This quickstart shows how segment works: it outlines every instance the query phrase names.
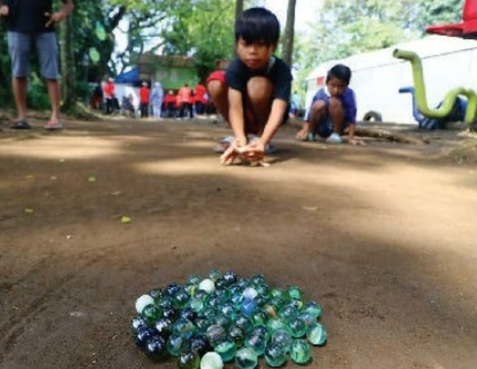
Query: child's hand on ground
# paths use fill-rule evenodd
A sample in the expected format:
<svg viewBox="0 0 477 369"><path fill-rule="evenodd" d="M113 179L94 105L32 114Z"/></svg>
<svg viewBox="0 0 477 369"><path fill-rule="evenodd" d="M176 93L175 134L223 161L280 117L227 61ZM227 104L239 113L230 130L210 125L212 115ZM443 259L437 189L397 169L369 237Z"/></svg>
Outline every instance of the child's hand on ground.
<svg viewBox="0 0 477 369"><path fill-rule="evenodd" d="M239 151L245 159L255 161L259 161L263 159L265 150L265 146L261 141L257 141L249 144Z"/></svg>
<svg viewBox="0 0 477 369"><path fill-rule="evenodd" d="M9 14L9 7L7 5L3 5L1 6L0 7L0 17L7 17Z"/></svg>
<svg viewBox="0 0 477 369"><path fill-rule="evenodd" d="M348 143L353 146L366 146L366 143L364 141L360 140L357 139L353 137L348 139Z"/></svg>
<svg viewBox="0 0 477 369"><path fill-rule="evenodd" d="M308 129L304 128L297 132L296 137L295 135L296 140L302 141L306 141L308 136Z"/></svg>

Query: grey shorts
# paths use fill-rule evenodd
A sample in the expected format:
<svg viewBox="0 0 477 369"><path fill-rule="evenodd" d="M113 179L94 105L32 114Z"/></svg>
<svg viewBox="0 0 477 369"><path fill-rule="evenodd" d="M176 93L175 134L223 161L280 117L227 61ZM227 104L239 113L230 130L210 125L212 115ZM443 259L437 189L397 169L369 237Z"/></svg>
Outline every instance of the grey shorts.
<svg viewBox="0 0 477 369"><path fill-rule="evenodd" d="M29 73L30 60L32 44L35 43L37 49L41 74L46 79L56 80L59 79L58 56L58 46L56 36L54 32L33 33L35 34L13 32L8 32L8 40L9 52L12 63L12 75L17 78L28 77Z"/></svg>

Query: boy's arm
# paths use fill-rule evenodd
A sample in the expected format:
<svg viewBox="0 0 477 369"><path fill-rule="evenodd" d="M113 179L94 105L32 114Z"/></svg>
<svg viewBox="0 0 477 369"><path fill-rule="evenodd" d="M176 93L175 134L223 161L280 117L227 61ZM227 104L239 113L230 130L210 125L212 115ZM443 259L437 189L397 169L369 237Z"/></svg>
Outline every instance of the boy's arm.
<svg viewBox="0 0 477 369"><path fill-rule="evenodd" d="M260 139L260 140L264 146L270 141L280 126L283 120L284 115L288 104L283 100L279 99L275 99L272 104L271 111L267 122L265 126L264 131Z"/></svg>
<svg viewBox="0 0 477 369"><path fill-rule="evenodd" d="M261 138L257 141L247 145L243 153L248 159L259 160L263 158L266 146L270 141L278 129L282 122L284 114L287 108L288 103L281 99L274 99L272 103L271 111L263 132Z"/></svg>
<svg viewBox="0 0 477 369"><path fill-rule="evenodd" d="M60 22L68 17L72 12L74 8L73 1L74 0L62 0L63 4L61 10L58 12L52 13L45 13L46 16L50 18L48 22L46 23L45 27L49 27L55 24Z"/></svg>
<svg viewBox="0 0 477 369"><path fill-rule="evenodd" d="M243 97L240 91L229 88L228 92L229 110L229 116L230 124L235 136L237 146L242 146L246 145L247 141L245 134L244 112L243 109Z"/></svg>

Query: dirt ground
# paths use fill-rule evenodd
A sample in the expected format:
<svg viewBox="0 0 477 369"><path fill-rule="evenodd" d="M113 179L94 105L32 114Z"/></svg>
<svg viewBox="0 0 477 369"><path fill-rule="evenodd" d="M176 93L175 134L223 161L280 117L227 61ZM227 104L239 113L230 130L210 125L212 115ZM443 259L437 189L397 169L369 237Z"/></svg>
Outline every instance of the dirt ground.
<svg viewBox="0 0 477 369"><path fill-rule="evenodd" d="M332 146L322 143L298 143L293 140L294 128L282 128L275 141L279 149L268 168L244 166L222 167L211 147L229 130L211 122L68 121L66 130L55 133L42 132L40 120L32 120L36 128L27 132L12 132L5 128L0 133L0 250L0 369L80 368L158 368L138 351L129 335L128 324L134 313L135 298L151 289L174 281L183 282L191 273L205 274L209 269L233 270L243 277L262 272L273 285L299 285L308 298L321 302L324 312L322 320L330 335L327 347L314 349L312 368L468 369L477 367L477 279L477 201L475 165L464 155L456 155L454 150L464 143L475 149L475 140L451 133L428 133L430 145L402 145L368 138L366 147ZM130 224L121 224L123 214L133 218ZM172 360L158 367L176 368ZM298 367L289 361L288 368Z"/></svg>

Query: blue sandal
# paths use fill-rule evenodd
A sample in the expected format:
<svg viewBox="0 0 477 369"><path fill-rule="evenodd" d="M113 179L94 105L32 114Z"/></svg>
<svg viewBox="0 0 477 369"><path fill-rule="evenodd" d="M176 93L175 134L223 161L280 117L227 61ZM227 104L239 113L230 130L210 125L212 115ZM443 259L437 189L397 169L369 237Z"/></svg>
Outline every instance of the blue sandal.
<svg viewBox="0 0 477 369"><path fill-rule="evenodd" d="M26 129L30 129L31 127L31 125L25 120L20 120L18 121L12 122L9 127L12 129L20 129L18 130Z"/></svg>

